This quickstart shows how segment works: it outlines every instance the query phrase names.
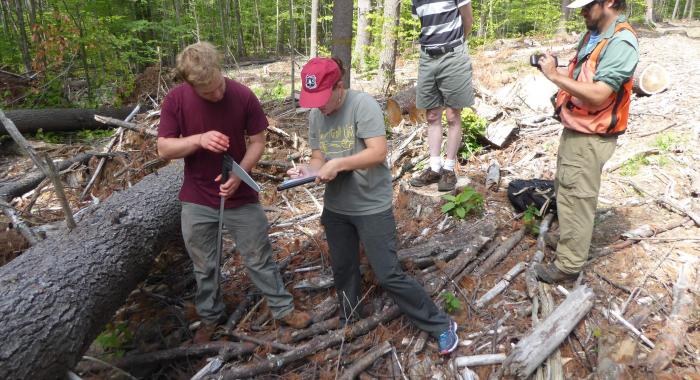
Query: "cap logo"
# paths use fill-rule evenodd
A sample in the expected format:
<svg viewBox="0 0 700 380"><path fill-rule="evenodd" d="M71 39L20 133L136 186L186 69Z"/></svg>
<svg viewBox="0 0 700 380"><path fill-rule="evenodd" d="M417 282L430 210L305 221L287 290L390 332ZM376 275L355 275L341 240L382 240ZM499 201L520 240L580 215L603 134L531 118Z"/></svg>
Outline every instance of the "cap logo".
<svg viewBox="0 0 700 380"><path fill-rule="evenodd" d="M316 89L317 87L317 83L316 76L314 75L306 75L305 80L305 87L310 90Z"/></svg>

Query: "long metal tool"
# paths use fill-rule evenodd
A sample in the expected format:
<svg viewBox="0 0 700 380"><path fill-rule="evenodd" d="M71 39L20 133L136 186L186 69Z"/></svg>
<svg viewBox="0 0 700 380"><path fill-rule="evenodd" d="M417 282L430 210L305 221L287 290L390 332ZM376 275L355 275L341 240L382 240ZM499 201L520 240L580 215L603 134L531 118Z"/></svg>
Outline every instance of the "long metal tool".
<svg viewBox="0 0 700 380"><path fill-rule="evenodd" d="M225 201L225 196L220 196L219 220L217 238L217 258L220 262L221 259L222 247L223 221L223 217ZM228 181L230 172L231 172L234 161L228 154L224 154L223 157L222 166L221 179L220 183L223 184Z"/></svg>

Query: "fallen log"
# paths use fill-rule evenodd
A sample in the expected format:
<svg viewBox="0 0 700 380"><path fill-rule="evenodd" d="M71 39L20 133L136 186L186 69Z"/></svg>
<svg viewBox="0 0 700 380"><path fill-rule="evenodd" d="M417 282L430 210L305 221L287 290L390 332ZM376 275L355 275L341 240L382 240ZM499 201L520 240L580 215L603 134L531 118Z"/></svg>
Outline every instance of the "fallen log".
<svg viewBox="0 0 700 380"><path fill-rule="evenodd" d="M512 235L500 245L496 249L493 254L490 255L474 272L474 276L480 277L487 273L508 255L509 252L521 241L525 234L525 228L523 227Z"/></svg>
<svg viewBox="0 0 700 380"><path fill-rule="evenodd" d="M13 182L0 186L0 199L8 202L15 197L21 196L37 187L46 177L44 173L41 170L30 173L23 178ZM55 164L59 172L67 169L74 164L79 163L85 163L95 154L90 152L82 153L68 159Z"/></svg>
<svg viewBox="0 0 700 380"><path fill-rule="evenodd" d="M124 119L131 111L132 107L127 107L116 109L112 108L96 109L71 109L67 108L39 109L26 109L10 110L6 112L7 117L13 121L21 133L34 132L41 128L44 132L66 131L88 129L105 129L105 125L95 120L93 115L97 114L120 119ZM5 129L0 127L0 133L7 133Z"/></svg>
<svg viewBox="0 0 700 380"><path fill-rule="evenodd" d="M388 341L384 341L382 344L372 349L359 359L352 365L345 370L343 374L338 378L341 380L353 380L363 371L374 363L379 358L391 351L392 347Z"/></svg>
<svg viewBox="0 0 700 380"><path fill-rule="evenodd" d="M391 127L397 126L403 118L403 114L409 114L409 119L414 125L426 121L425 110L418 109L416 106L416 90L415 86L414 86L403 89L387 100L386 109L387 118Z"/></svg>
<svg viewBox="0 0 700 380"><path fill-rule="evenodd" d="M165 245L179 235L179 204L177 196L182 178L182 164L174 164L146 177L133 187L115 194L102 204L88 211L74 230L39 243L0 269L0 341L5 342L0 349L0 379L33 379L52 378L74 367L88 347L136 285L146 277L153 260Z"/></svg>
<svg viewBox="0 0 700 380"><path fill-rule="evenodd" d="M257 345L252 343L241 343L222 341L217 342L212 342L196 345L179 347L158 351L141 354L135 354L124 357L113 363L116 367L124 369L141 367L146 365L155 364L184 359L213 355L225 351L232 356L242 356L253 352Z"/></svg>
<svg viewBox="0 0 700 380"><path fill-rule="evenodd" d="M646 65L639 65L635 71L633 78L633 91L640 95L653 95L661 92L667 89L670 83L670 76L668 70L662 66L657 64L650 64Z"/></svg>
<svg viewBox="0 0 700 380"><path fill-rule="evenodd" d="M527 379L548 356L557 349L584 316L590 311L593 306L594 293L591 289L584 285L574 290L548 317L535 327L531 334L519 341L504 363L505 374Z"/></svg>
<svg viewBox="0 0 700 380"><path fill-rule="evenodd" d="M671 313L657 338L656 348L649 354L645 363L647 368L653 372L659 372L666 368L672 361L680 350L682 350L686 342L689 318L693 311L695 305L695 301L693 293L693 284L697 284L696 274L696 270L692 264L684 263L679 270L678 277L673 289L673 304Z"/></svg>

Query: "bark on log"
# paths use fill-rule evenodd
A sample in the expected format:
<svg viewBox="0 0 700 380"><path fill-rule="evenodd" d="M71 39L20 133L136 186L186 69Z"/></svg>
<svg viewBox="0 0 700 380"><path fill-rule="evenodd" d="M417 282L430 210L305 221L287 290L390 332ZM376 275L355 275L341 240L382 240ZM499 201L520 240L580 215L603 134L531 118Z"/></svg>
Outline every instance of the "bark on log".
<svg viewBox="0 0 700 380"><path fill-rule="evenodd" d="M122 358L117 361L113 364L117 367L125 369L140 367L147 365L154 364L183 359L214 355L222 351L225 351L233 356L241 356L250 354L256 349L257 345L253 343L239 343L222 341L189 346L179 347L158 351L141 354L136 354Z"/></svg>
<svg viewBox="0 0 700 380"><path fill-rule="evenodd" d="M481 266L474 271L474 275L477 277L481 277L489 271L505 258L512 249L521 241L525 234L525 228L523 227L512 235L500 245L496 249L493 254L486 259Z"/></svg>
<svg viewBox="0 0 700 380"><path fill-rule="evenodd" d="M51 378L64 373L78 362L84 352L137 284L145 278L154 258L167 243L178 235L180 217L177 196L182 178L182 164L173 164L149 176L131 188L113 196L83 217L77 228L68 233L43 241L0 269L0 341L5 342L0 349L0 379L36 379Z"/></svg>
<svg viewBox="0 0 700 380"><path fill-rule="evenodd" d="M343 380L352 380L356 378L359 374L367 368L371 366L375 361L387 353L391 351L391 345L388 341L384 341L382 344L369 351L366 355L359 359L352 365L346 369L342 376L338 379Z"/></svg>
<svg viewBox="0 0 700 380"><path fill-rule="evenodd" d="M653 95L661 92L667 89L670 83L670 76L667 69L660 65L656 64L650 64L646 65L639 65L635 71L633 79L633 91L640 95Z"/></svg>
<svg viewBox="0 0 700 380"><path fill-rule="evenodd" d="M520 341L510 354L504 363L505 373L523 378L530 376L539 366L563 341L570 333L584 316L590 311L593 306L594 292L584 284L572 292L559 307L535 328L532 333Z"/></svg>
<svg viewBox="0 0 700 380"><path fill-rule="evenodd" d="M661 333L657 337L656 348L650 353L646 361L646 367L653 372L657 372L661 371L667 367L683 347L687 338L688 322L691 315L694 309L695 303L692 284L696 283L696 270L692 264L686 263L681 266L676 283L673 290L673 298L674 298L672 310Z"/></svg>
<svg viewBox="0 0 700 380"><path fill-rule="evenodd" d="M498 148L503 148L514 133L518 128L517 123L512 119L503 119L494 123L490 123L486 128L485 133L481 136L491 144Z"/></svg>
<svg viewBox="0 0 700 380"><path fill-rule="evenodd" d="M25 133L30 132L34 132L40 128L44 131L65 131L85 129L105 129L105 125L99 122L94 119L95 114L107 116L119 119L123 119L131 112L132 106L118 109L111 108L99 109L25 109L11 110L6 112L7 117L13 121L20 132ZM7 133L3 127L0 127L0 134Z"/></svg>
<svg viewBox="0 0 700 380"><path fill-rule="evenodd" d="M410 122L415 125L426 121L425 110L416 108L416 88L413 86L402 90L387 100L386 111L390 126L395 127L400 123L403 117L403 114L408 114Z"/></svg>

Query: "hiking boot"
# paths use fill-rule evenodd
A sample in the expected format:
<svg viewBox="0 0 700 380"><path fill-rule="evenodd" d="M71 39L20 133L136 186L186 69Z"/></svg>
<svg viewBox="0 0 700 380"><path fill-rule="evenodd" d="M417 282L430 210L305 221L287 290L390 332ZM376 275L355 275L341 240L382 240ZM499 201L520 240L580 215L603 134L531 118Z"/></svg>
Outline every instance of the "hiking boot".
<svg viewBox="0 0 700 380"><path fill-rule="evenodd" d="M544 238L545 244L551 248L551 249L556 250L558 244L559 238L559 233L557 232L549 232L545 234Z"/></svg>
<svg viewBox="0 0 700 380"><path fill-rule="evenodd" d="M210 342L218 326L218 323L208 323L202 322L200 327L195 334L192 341L193 344L202 344Z"/></svg>
<svg viewBox="0 0 700 380"><path fill-rule="evenodd" d="M534 270L539 280L546 283L550 284L563 282L568 281L575 281L578 277L579 273L568 274L558 269L553 263L548 264L537 264L534 266Z"/></svg>
<svg viewBox="0 0 700 380"><path fill-rule="evenodd" d="M308 327L312 322L312 317L308 313L296 310L292 311L280 319L281 322L293 328L298 329L302 329Z"/></svg>
<svg viewBox="0 0 700 380"><path fill-rule="evenodd" d="M455 321L450 320L450 324L448 329L441 333L438 338L438 347L440 355L445 355L449 354L456 349L459 341L459 337L456 333L457 329L457 325Z"/></svg>
<svg viewBox="0 0 700 380"><path fill-rule="evenodd" d="M457 178L455 172L452 170L447 170L443 169L440 176L438 184L438 191L444 192L445 191L450 191L454 190L457 182Z"/></svg>
<svg viewBox="0 0 700 380"><path fill-rule="evenodd" d="M416 187L421 187L436 183L440 180L442 174L436 172L429 168L427 168L417 177L410 180L410 185Z"/></svg>

